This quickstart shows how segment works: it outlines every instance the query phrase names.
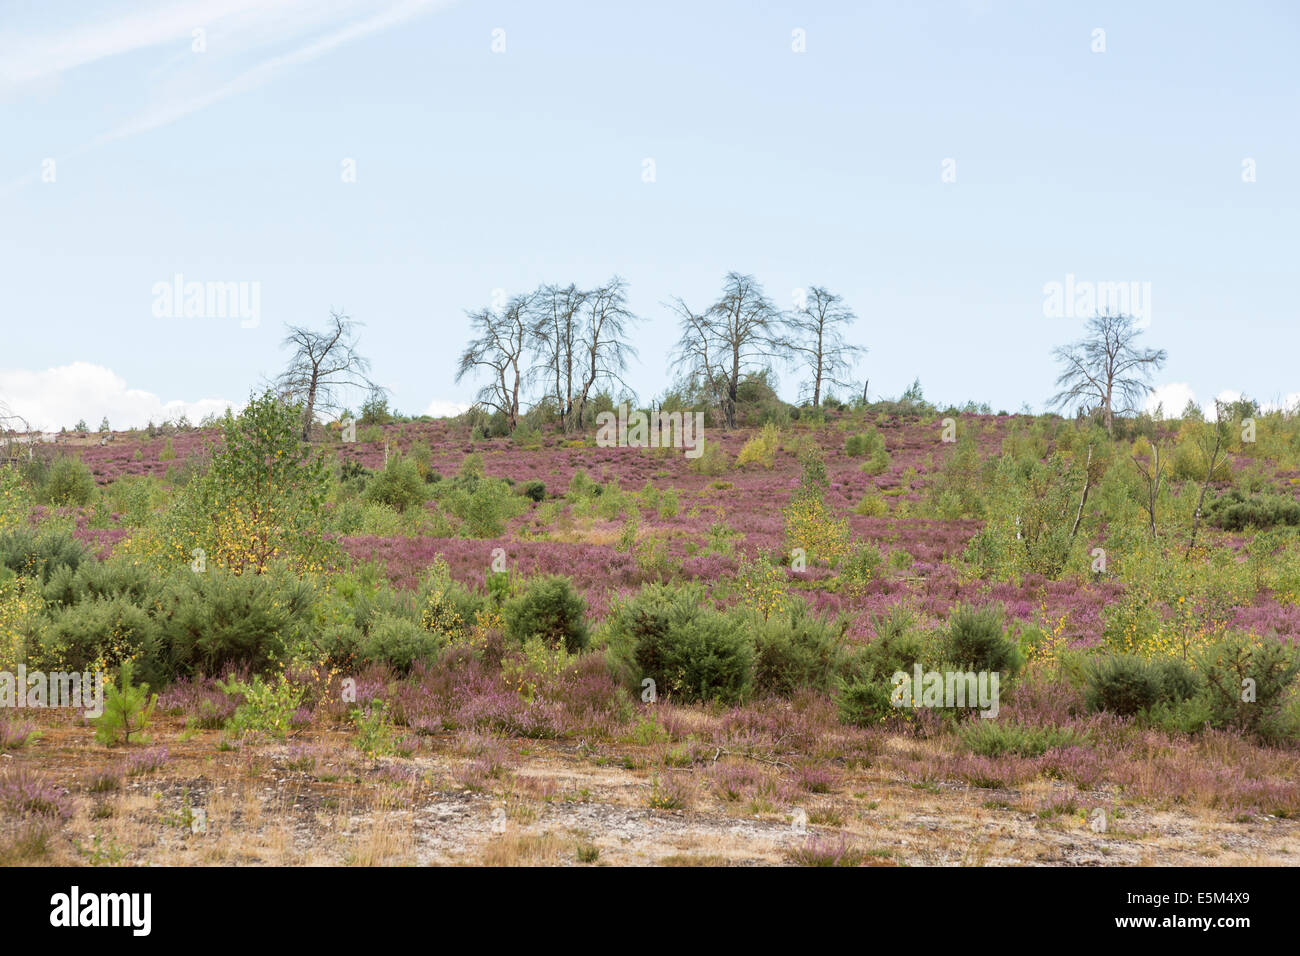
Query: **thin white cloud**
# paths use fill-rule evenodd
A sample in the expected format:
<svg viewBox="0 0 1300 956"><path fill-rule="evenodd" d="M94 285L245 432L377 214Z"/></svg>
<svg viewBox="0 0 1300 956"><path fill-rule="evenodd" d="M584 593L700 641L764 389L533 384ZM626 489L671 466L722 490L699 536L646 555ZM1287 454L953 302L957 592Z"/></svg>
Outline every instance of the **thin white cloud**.
<svg viewBox="0 0 1300 956"><path fill-rule="evenodd" d="M1145 411L1153 415L1159 407L1165 418L1179 417L1189 401L1195 401L1195 392L1188 383L1166 383L1154 387L1147 397L1144 407Z"/></svg>
<svg viewBox="0 0 1300 956"><path fill-rule="evenodd" d="M424 412L425 415L438 418L453 417L461 414L470 408L469 404L439 399L433 399Z"/></svg>
<svg viewBox="0 0 1300 956"><path fill-rule="evenodd" d="M0 398L11 413L21 417L35 430L55 431L62 427L72 427L81 419L93 430L105 416L114 429L136 428L185 415L195 424L210 413L221 414L228 408L240 406L226 399L172 400L166 401L147 391L128 388L125 380L107 367L85 362L74 363L40 371L18 369L0 369Z"/></svg>
<svg viewBox="0 0 1300 956"><path fill-rule="evenodd" d="M1144 404L1144 411L1154 413L1161 406L1165 418L1179 417L1189 401L1196 403L1207 421L1217 421L1216 401L1229 404L1243 399L1243 392L1233 389L1224 389L1217 393L1212 401L1198 402L1194 391L1188 383L1166 383L1153 387ZM1258 401L1258 407L1263 412L1279 411L1300 414L1300 392L1292 392L1275 401Z"/></svg>
<svg viewBox="0 0 1300 956"><path fill-rule="evenodd" d="M388 29L424 12L434 6L446 4L447 0L404 0L377 14L333 32L291 52L273 57L244 72L231 81L204 93L160 106L122 125L100 137L96 142L101 144L164 126L236 94L249 92L262 86L281 70L309 62L329 53L348 42Z"/></svg>
<svg viewBox="0 0 1300 956"><path fill-rule="evenodd" d="M187 0L187 2L155 4L145 9L135 6L121 15L78 26L59 34L38 36L9 34L0 37L0 87L13 88L42 81L102 60L170 43L190 43L195 28L216 34L231 34L262 19L278 16L290 8L307 9L305 0Z"/></svg>
<svg viewBox="0 0 1300 956"><path fill-rule="evenodd" d="M156 3L143 10L137 5L125 5L126 13L54 35L28 35L14 29L0 32L0 99L57 83L62 74L105 60L160 47L173 48L148 76L156 105L56 158L65 159L104 144L168 125L231 96L256 90L284 70L313 61L350 42L394 27L453 0L184 0L180 2ZM289 47L301 44L241 70L252 51L271 46ZM0 198L37 181L38 173L30 172L0 187ZM190 52L196 28L204 31L205 53Z"/></svg>

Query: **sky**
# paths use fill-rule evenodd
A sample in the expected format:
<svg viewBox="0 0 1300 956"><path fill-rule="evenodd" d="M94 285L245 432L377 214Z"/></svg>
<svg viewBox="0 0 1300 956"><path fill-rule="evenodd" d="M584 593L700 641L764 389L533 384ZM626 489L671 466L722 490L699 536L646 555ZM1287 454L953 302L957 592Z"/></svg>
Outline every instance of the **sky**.
<svg viewBox="0 0 1300 956"><path fill-rule="evenodd" d="M918 377L929 400L1041 410L1056 388L1052 349L1080 338L1087 315L1048 306L1050 284L1134 283L1146 344L1170 353L1155 381L1168 412L1229 393L1285 405L1298 400L1297 216L1300 206L1300 6L1290 2L1196 3L827 2L478 2L462 0L0 0L0 401L44 429L107 417L116 429L238 405L286 364L285 324L323 326L334 309L362 323L360 346L400 412L450 414L472 399L476 384L453 381L459 352L470 336L465 312L547 282L594 285L618 273L629 283L638 353L627 379L644 401L669 386L668 356L678 336L672 296L702 310L732 270L753 275L781 308L812 283L837 291L860 317L847 337L868 349L856 371L874 398L897 396ZM235 291L228 307L193 316L166 295L177 281ZM797 376L777 368L785 397L796 396Z"/></svg>

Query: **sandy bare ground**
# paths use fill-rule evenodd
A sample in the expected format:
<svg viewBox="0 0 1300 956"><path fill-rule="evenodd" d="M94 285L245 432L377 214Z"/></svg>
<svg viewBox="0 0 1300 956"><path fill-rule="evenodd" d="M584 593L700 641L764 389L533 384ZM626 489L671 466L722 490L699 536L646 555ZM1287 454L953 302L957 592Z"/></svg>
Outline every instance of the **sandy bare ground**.
<svg viewBox="0 0 1300 956"><path fill-rule="evenodd" d="M10 814L2 823L6 862L141 865L480 865L785 865L803 848L850 847L858 861L880 865L1300 865L1300 821L1258 815L1240 818L1200 808L1145 808L1106 792L1080 793L1059 782L1040 779L1019 789L984 789L949 783L918 783L870 766L846 771L830 792L802 794L800 805L755 806L752 801L723 799L709 783L710 759L670 770L654 765L651 749L633 745L507 740L512 765L485 781L464 785L468 758L454 736L435 737L412 758L369 758L342 733L313 733L294 740L222 749L219 731L184 732L179 724L159 726L153 745L169 748L166 763L133 777L122 774L127 752L96 745L84 726L42 720L42 738L0 757L0 773L20 766L69 791L75 814L65 825L55 827L39 853L22 841L24 821ZM663 774L670 774L686 795L683 807L652 807ZM1097 806L1109 812L1104 833L1091 824ZM1042 814L1055 801L1067 810Z"/></svg>

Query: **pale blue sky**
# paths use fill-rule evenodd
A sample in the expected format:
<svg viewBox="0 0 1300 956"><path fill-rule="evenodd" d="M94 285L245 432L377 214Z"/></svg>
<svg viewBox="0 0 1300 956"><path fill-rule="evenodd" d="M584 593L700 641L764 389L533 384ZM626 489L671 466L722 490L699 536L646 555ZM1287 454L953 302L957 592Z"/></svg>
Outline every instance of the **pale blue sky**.
<svg viewBox="0 0 1300 956"><path fill-rule="evenodd" d="M115 425L141 424L161 403L243 399L259 378L279 370L284 323L321 323L335 307L366 323L362 347L403 412L469 398L472 387L452 383L456 354L468 335L463 311L544 282L595 283L617 272L629 280L641 358L629 378L644 398L661 390L676 326L663 303L675 294L702 308L731 269L753 273L783 307L796 287L820 283L840 292L861 317L850 339L871 349L860 368L875 395L897 395L918 375L931 399L1040 407L1053 390L1052 347L1077 338L1083 320L1044 316L1043 287L1052 280L1150 282L1150 341L1171 353L1158 381L1207 401L1225 389L1273 400L1297 393L1297 218L1300 195L1300 6L1290 3L653 3L210 0L123 2L0 0L0 284L6 296L0 351L0 399L49 426L109 414ZM156 318L152 288L179 273L189 281L260 282L260 324L244 329L237 318ZM806 53L792 52L793 29L806 30ZM356 183L342 182L341 163L356 160ZM642 182L643 159L655 159L656 182ZM940 180L944 159L955 159L956 182ZM1242 182L1242 161L1254 159L1257 182ZM1094 28L1105 29L1105 53L1092 53ZM493 29L504 29L505 52L493 53ZM204 28L205 52L194 52L193 29Z"/></svg>

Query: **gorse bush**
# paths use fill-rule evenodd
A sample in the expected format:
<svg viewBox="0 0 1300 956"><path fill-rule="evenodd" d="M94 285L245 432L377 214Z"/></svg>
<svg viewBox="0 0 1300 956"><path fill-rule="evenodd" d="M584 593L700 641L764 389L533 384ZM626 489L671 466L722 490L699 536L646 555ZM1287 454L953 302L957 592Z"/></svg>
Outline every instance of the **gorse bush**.
<svg viewBox="0 0 1300 956"><path fill-rule="evenodd" d="M505 603L503 611L506 636L521 643L531 638L540 638L550 646L563 646L568 652L576 652L586 647L589 637L585 616L585 604L567 579L559 576L532 578L523 594Z"/></svg>
<svg viewBox="0 0 1300 956"><path fill-rule="evenodd" d="M1209 502L1206 511L1206 523L1223 530L1236 532L1251 529L1265 530L1275 527L1300 527L1300 502L1293 498L1273 494L1246 496L1235 488Z"/></svg>
<svg viewBox="0 0 1300 956"><path fill-rule="evenodd" d="M39 530L31 528L15 528L0 532L0 565L21 576L32 578L45 585L55 573L66 568L74 572L90 557L85 547L67 532L55 530Z"/></svg>
<svg viewBox="0 0 1300 956"><path fill-rule="evenodd" d="M204 573L182 573L174 576L160 594L157 617L173 674L219 674L232 665L243 665L255 672L265 670L284 660L288 649L308 626L314 597L311 588L287 574L240 575L213 568Z"/></svg>
<svg viewBox="0 0 1300 956"><path fill-rule="evenodd" d="M803 689L809 688L821 691L829 691L844 668L847 658L841 626L827 622L809 611L806 602L799 600L765 619L756 619L752 624L755 645L754 688L759 695L790 696Z"/></svg>
<svg viewBox="0 0 1300 956"><path fill-rule="evenodd" d="M974 753L986 757L995 758L1009 755L1030 758L1040 757L1049 750L1080 745L1083 738L1073 729L1051 726L1032 727L994 719L974 719L966 724L961 733L961 739L964 745Z"/></svg>
<svg viewBox="0 0 1300 956"><path fill-rule="evenodd" d="M426 485L417 465L412 459L399 457L391 459L385 468L368 481L363 494L365 500L391 507L400 513L425 501Z"/></svg>
<svg viewBox="0 0 1300 956"><path fill-rule="evenodd" d="M1161 702L1177 702L1191 696L1187 691L1191 680L1189 671L1179 662L1150 660L1127 654L1106 655L1092 664L1087 673L1086 704L1093 711L1103 710L1126 716L1132 716L1149 709Z"/></svg>
<svg viewBox="0 0 1300 956"><path fill-rule="evenodd" d="M357 657L363 663L384 663L403 673L410 670L413 663L421 661L435 661L448 641L446 635L421 627L419 622L398 614L379 613L369 625L357 648Z"/></svg>
<svg viewBox="0 0 1300 956"><path fill-rule="evenodd" d="M43 489L43 497L50 504L57 507L68 506L84 506L90 503L96 491L95 481L89 468L78 458L71 456L61 456L53 462L45 479Z"/></svg>
<svg viewBox="0 0 1300 956"><path fill-rule="evenodd" d="M629 684L639 689L644 679L654 680L657 694L685 701L717 700L735 704L747 696L753 684L755 652L744 617L715 610L701 587L692 585L678 587L650 585L614 611L606 627L612 653Z"/></svg>
<svg viewBox="0 0 1300 956"><path fill-rule="evenodd" d="M1024 662L1016 642L1007 635L1004 623L1004 608L998 604L991 604L979 609L963 605L956 606L949 615L944 645L945 655L949 660L977 671L1002 672L1011 675L1017 673Z"/></svg>
<svg viewBox="0 0 1300 956"><path fill-rule="evenodd" d="M156 685L169 678L168 649L159 624L148 611L124 597L92 599L56 610L37 637L32 653L33 661L48 670L88 672L114 667L126 661L135 661L138 674Z"/></svg>
<svg viewBox="0 0 1300 956"><path fill-rule="evenodd" d="M869 643L854 650L844 667L844 675L838 679L839 691L837 701L841 719L847 723L868 726L900 715L899 709L892 704L892 676L900 671L911 675L914 665L927 662L929 655L926 639L914 615L899 605L887 613L872 615L871 626L874 636Z"/></svg>
<svg viewBox="0 0 1300 956"><path fill-rule="evenodd" d="M99 598L124 598L143 607L156 592L159 578L148 569L126 560L116 559L105 561L84 561L75 567L65 564L52 574L43 590L45 600L52 605L68 606Z"/></svg>

